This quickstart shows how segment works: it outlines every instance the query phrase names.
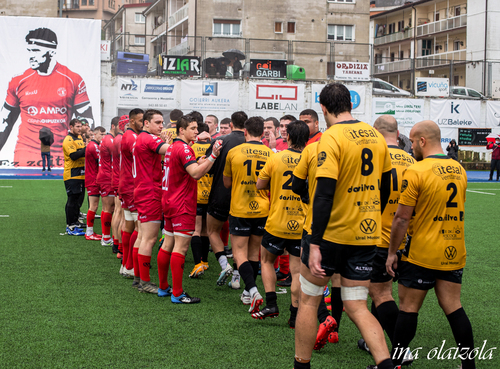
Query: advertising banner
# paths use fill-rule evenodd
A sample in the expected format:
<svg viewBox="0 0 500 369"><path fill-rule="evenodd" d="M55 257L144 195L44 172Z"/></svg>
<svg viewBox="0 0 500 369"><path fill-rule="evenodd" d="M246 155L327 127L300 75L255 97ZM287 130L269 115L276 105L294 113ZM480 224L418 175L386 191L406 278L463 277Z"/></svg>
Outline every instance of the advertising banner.
<svg viewBox="0 0 500 369"><path fill-rule="evenodd" d="M286 79L287 71L287 60L278 60L256 59L250 59L250 77L256 78L277 79Z"/></svg>
<svg viewBox="0 0 500 369"><path fill-rule="evenodd" d="M148 109L171 110L177 108L176 99L178 82L174 80L142 79L127 78L118 78L117 108L134 108L138 107L144 109Z"/></svg>
<svg viewBox="0 0 500 369"><path fill-rule="evenodd" d="M42 167L39 131L43 128L49 128L54 136L54 142L51 147L51 162L54 167L63 167L64 161L61 144L68 133L70 119L76 118L86 119L90 126L100 126L100 55L101 21L80 19L23 17L15 17L3 16L0 25L0 65L2 69L0 76L0 94L4 100L0 106L0 166L23 167Z"/></svg>
<svg viewBox="0 0 500 369"><path fill-rule="evenodd" d="M164 75L174 75L197 76L201 76L201 61L200 57L186 56L168 56L162 55L160 58L161 73Z"/></svg>
<svg viewBox="0 0 500 369"><path fill-rule="evenodd" d="M270 84L250 82L249 85L249 110L258 111L265 111L271 113L294 114L300 113L304 108L304 84Z"/></svg>
<svg viewBox="0 0 500 369"><path fill-rule="evenodd" d="M353 80L370 81L370 63L350 62L335 62L335 79L340 80Z"/></svg>
<svg viewBox="0 0 500 369"><path fill-rule="evenodd" d="M406 126L410 127L420 121L424 120L424 99L414 99L380 98L372 98L372 124L376 119L382 115L393 115L400 126Z"/></svg>
<svg viewBox="0 0 500 369"><path fill-rule="evenodd" d="M105 40L101 40L100 43L100 49L101 61L109 61L110 59L110 41Z"/></svg>
<svg viewBox="0 0 500 369"><path fill-rule="evenodd" d="M416 92L416 96L422 96L445 97L449 96L449 78L438 78L420 77L416 77L416 85L417 89Z"/></svg>
<svg viewBox="0 0 500 369"><path fill-rule="evenodd" d="M352 85L346 84L346 86L350 91L352 107L352 114L363 114L365 111L365 104L366 86L362 85ZM312 84L312 90L311 109L315 110L319 115L321 112L319 97L321 91L325 86L324 84Z"/></svg>
<svg viewBox="0 0 500 369"><path fill-rule="evenodd" d="M222 111L229 111L233 112L238 110L239 96L239 83L236 81L218 81L214 82L210 81L183 81L181 83L181 109L189 110Z"/></svg>
<svg viewBox="0 0 500 369"><path fill-rule="evenodd" d="M458 145L458 141L459 143L458 134L458 129L456 128L452 128L440 127L441 133L441 145L445 154L447 153L446 149L453 138Z"/></svg>
<svg viewBox="0 0 500 369"><path fill-rule="evenodd" d="M500 101L487 101L486 104L487 109L486 116L486 127L493 128L499 128L500 126Z"/></svg>
<svg viewBox="0 0 500 369"><path fill-rule="evenodd" d="M463 128L472 127L478 127L478 122L480 118L481 101L465 100L442 100L431 100L430 111L430 119L436 122L439 126L446 127L465 127Z"/></svg>

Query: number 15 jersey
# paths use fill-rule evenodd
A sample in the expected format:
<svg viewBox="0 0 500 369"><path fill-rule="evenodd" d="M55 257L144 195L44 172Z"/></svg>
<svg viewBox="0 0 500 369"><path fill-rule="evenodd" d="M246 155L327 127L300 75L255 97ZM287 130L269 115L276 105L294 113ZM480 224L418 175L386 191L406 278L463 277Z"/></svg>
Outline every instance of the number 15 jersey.
<svg viewBox="0 0 500 369"><path fill-rule="evenodd" d="M337 180L333 204L328 225L323 236L324 240L340 244L360 246L380 244L382 226L381 217L380 194L380 184L382 173L391 171L391 161L388 148L383 136L368 124L357 120L339 122L331 127L322 135L317 148L317 168L316 175L318 179L322 177ZM313 206L321 206L319 203Z"/></svg>

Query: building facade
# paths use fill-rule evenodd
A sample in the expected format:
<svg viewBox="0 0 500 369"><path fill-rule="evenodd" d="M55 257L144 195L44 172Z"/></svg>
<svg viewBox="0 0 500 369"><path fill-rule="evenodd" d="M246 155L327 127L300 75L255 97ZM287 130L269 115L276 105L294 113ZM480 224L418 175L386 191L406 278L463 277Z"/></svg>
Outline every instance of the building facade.
<svg viewBox="0 0 500 369"><path fill-rule="evenodd" d="M58 6L55 0L24 1L4 0L0 2L0 15L5 16L26 16L49 17L58 17Z"/></svg>

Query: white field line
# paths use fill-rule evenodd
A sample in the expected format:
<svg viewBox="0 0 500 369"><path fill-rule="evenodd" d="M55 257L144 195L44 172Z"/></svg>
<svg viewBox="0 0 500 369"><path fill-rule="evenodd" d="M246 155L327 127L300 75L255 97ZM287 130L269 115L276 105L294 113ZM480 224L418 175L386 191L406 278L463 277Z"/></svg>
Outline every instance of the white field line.
<svg viewBox="0 0 500 369"><path fill-rule="evenodd" d="M466 190L467 192L471 192L476 193L490 195L497 195L493 193L479 192L481 191Z"/></svg>
<svg viewBox="0 0 500 369"><path fill-rule="evenodd" d="M7 218L10 216L8 215L0 215L0 217Z"/></svg>
<svg viewBox="0 0 500 369"><path fill-rule="evenodd" d="M0 188L11 188L14 186L0 186Z"/></svg>

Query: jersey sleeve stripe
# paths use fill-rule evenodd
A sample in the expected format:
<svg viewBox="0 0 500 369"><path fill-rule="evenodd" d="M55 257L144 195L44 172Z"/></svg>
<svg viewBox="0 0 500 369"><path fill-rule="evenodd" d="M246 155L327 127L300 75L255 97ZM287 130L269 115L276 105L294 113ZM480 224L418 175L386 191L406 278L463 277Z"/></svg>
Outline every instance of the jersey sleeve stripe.
<svg viewBox="0 0 500 369"><path fill-rule="evenodd" d="M184 168L187 168L189 165L197 163L196 162L196 160L192 160L184 164Z"/></svg>
<svg viewBox="0 0 500 369"><path fill-rule="evenodd" d="M161 148L165 143L163 142L159 144L156 149L156 153L159 153L159 151Z"/></svg>

